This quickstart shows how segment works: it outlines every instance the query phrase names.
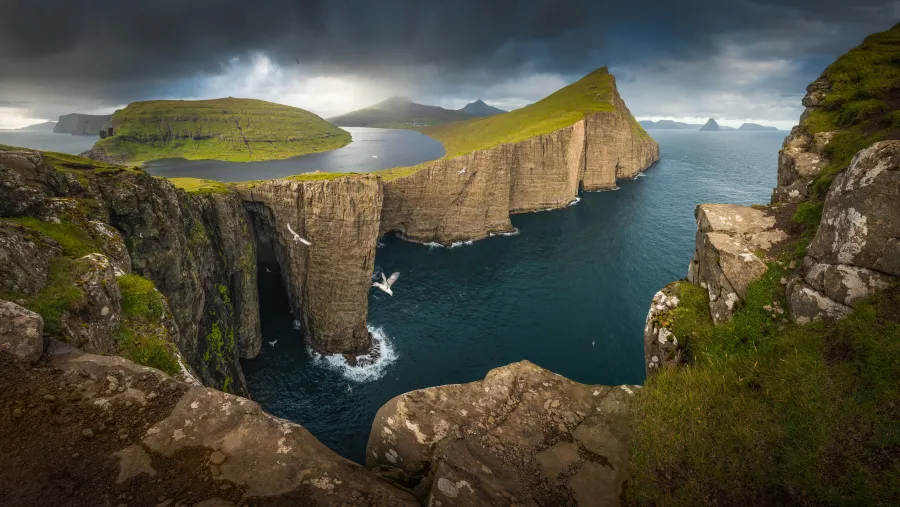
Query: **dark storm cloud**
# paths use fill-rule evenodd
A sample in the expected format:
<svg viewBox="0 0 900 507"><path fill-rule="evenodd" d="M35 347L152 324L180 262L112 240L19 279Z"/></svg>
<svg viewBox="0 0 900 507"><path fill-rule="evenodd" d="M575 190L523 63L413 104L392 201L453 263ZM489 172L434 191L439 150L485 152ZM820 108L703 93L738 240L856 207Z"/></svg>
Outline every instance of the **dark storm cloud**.
<svg viewBox="0 0 900 507"><path fill-rule="evenodd" d="M716 53L724 37L759 57L830 58L858 42L862 34L886 28L897 14L897 2L866 0L743 0L735 2L717 0L653 1L544 0L427 2L422 0L344 1L234 0L196 1L0 0L0 101L26 100L35 105L44 98L64 96L97 105L111 105L152 96L172 82L222 72L229 60L261 52L283 65L300 63L325 72L346 72L383 78L426 66L442 77L435 83L445 91L458 85L487 86L507 79L511 73L555 72L567 76L581 74L605 64L622 66L644 61L662 68L667 60L700 60Z"/></svg>

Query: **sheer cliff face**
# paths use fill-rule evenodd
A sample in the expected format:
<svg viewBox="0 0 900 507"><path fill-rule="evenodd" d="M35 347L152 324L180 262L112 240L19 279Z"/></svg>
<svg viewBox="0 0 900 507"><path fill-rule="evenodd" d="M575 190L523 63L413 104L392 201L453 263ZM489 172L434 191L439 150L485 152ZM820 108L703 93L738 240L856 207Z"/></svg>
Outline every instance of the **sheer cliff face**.
<svg viewBox="0 0 900 507"><path fill-rule="evenodd" d="M371 342L366 326L367 306L382 207L382 188L379 180L373 177L347 177L332 180L312 181L273 180L239 189L252 218L263 261L271 254L281 267L283 279L293 310L301 322L308 343L319 351L327 353L356 353L368 349ZM308 245L294 238L295 233L312 244Z"/></svg>
<svg viewBox="0 0 900 507"><path fill-rule="evenodd" d="M633 178L660 158L658 145L637 124L613 86L614 112L592 114L570 126L520 142L501 145L454 158L435 161L411 175L384 183L385 192L381 233L396 232L403 238L418 242L438 242L443 244L480 239L494 233L512 230L509 214L565 207L577 197L581 183L586 191L616 188L616 178Z"/></svg>
<svg viewBox="0 0 900 507"><path fill-rule="evenodd" d="M140 173L98 179L99 190L109 209L111 225L123 233L131 253L134 271L150 279L168 299L179 330L178 343L180 351L206 384L229 388L239 393L246 393L246 387L238 361L239 357L255 357L259 352L261 340L257 293L256 251L250 232L249 220L237 195L233 193L191 195L177 190L168 182Z"/></svg>
<svg viewBox="0 0 900 507"><path fill-rule="evenodd" d="M79 281L84 293L94 296L98 315L73 312L61 324L71 331L67 336L87 348L106 353L112 349L108 342L117 340L113 333L100 331L116 328L101 317L117 314L118 296L110 292L115 271L122 273L132 272L150 279L166 298L175 324L167 335L178 347L180 354L205 384L244 394L246 389L238 358L256 356L261 342L256 280L256 253L247 215L237 194L230 192L218 194L187 194L174 188L171 183L139 171L106 168L99 173L90 168L65 169L39 152L0 152L1 199L21 198L22 206L3 210L3 216L27 216L51 223L67 223L82 227L97 243L106 262L86 256L79 264L91 260L89 273ZM31 265L46 273L50 256L60 253L54 242L32 257ZM19 245L17 252L31 243L1 230L0 234ZM15 291L31 295L34 285L22 285ZM90 329L90 336L78 340L80 329Z"/></svg>
<svg viewBox="0 0 900 507"><path fill-rule="evenodd" d="M633 178L659 159L659 146L637 123L614 87L612 101L616 109L611 112L591 114L585 118L585 137L586 141L585 168L583 180L583 189L590 191L616 188L616 178Z"/></svg>

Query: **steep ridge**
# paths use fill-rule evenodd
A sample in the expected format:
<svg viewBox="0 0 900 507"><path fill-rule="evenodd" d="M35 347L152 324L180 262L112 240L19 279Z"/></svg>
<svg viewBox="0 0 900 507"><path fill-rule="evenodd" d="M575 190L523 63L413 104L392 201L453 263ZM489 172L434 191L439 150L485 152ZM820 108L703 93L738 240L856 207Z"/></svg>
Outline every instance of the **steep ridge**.
<svg viewBox="0 0 900 507"><path fill-rule="evenodd" d="M98 136L103 125L109 121L112 115L94 115L75 113L60 116L57 123L53 127L53 132L57 133L86 136Z"/></svg>
<svg viewBox="0 0 900 507"><path fill-rule="evenodd" d="M410 241L449 243L480 239L495 233L512 231L509 214L565 207L575 200L580 189L589 190L613 189L617 178L633 178L659 159L659 147L633 118L618 93L614 78L603 68L535 104L535 110L510 112L475 121L427 129L425 133L445 142L449 153L464 153L411 168L401 168L384 171L384 202L381 233L393 232ZM530 130L519 123L520 118L530 118L533 123L553 126L545 134L538 129L533 136L514 142L507 142L465 153L467 149L482 146L484 136L502 140L515 138Z"/></svg>
<svg viewBox="0 0 900 507"><path fill-rule="evenodd" d="M254 233L260 248L262 261L277 262L281 269L283 282L295 313L300 319L308 343L321 353L364 353L372 345L366 325L368 294L371 284L382 203L382 189L377 178L369 176L354 176L303 182L302 177L241 185L236 187L252 220ZM292 231L312 243L308 246L296 240Z"/></svg>

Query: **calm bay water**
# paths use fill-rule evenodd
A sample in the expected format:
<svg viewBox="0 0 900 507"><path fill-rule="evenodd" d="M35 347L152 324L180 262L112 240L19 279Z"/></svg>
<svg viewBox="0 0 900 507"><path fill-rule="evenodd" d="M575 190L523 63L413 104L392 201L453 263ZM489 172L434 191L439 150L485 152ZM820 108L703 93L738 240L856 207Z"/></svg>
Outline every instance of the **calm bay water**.
<svg viewBox="0 0 900 507"><path fill-rule="evenodd" d="M392 297L373 290L370 294L369 325L385 352L382 361L363 369L350 369L339 357L315 358L305 347L292 319L277 273L259 272L264 347L259 357L243 364L252 395L269 412L302 424L324 443L347 458L362 462L372 420L379 407L394 396L417 388L482 379L491 368L526 359L580 382L604 384L643 383L643 323L653 294L671 280L684 277L694 246L694 206L700 202L766 203L776 178L777 151L786 132L743 133L680 131L655 131L651 133L660 144L663 159L636 180L621 182L619 191L586 193L578 204L562 210L513 216L519 235L489 239L454 248L434 248L385 237L376 257L376 271L401 272Z"/></svg>
<svg viewBox="0 0 900 507"><path fill-rule="evenodd" d="M209 160L166 159L148 162L143 166L151 175L167 177L192 177L225 181L240 181L278 178L318 170L328 172L368 172L400 166L410 166L442 157L446 153L441 143L418 132L408 130L347 127L343 129L351 133L353 140L349 145L327 152L305 155L284 160L260 162L228 162Z"/></svg>
<svg viewBox="0 0 900 507"><path fill-rule="evenodd" d="M76 136L65 134L57 134L50 132L31 132L9 131L0 131L0 144L11 146L73 154L77 154L90 149L99 138L98 136Z"/></svg>

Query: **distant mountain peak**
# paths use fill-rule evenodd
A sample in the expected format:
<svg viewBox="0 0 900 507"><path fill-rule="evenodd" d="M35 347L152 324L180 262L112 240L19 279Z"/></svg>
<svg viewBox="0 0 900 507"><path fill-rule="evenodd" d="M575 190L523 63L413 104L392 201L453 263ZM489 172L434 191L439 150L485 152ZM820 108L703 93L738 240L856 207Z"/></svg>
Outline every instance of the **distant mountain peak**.
<svg viewBox="0 0 900 507"><path fill-rule="evenodd" d="M507 111L489 105L481 99L477 99L477 100L468 104L459 110L460 111L469 115L479 117L493 116L494 115L503 113Z"/></svg>
<svg viewBox="0 0 900 507"><path fill-rule="evenodd" d="M702 131L718 131L722 130L719 125L714 118L709 118L707 122L699 129Z"/></svg>

